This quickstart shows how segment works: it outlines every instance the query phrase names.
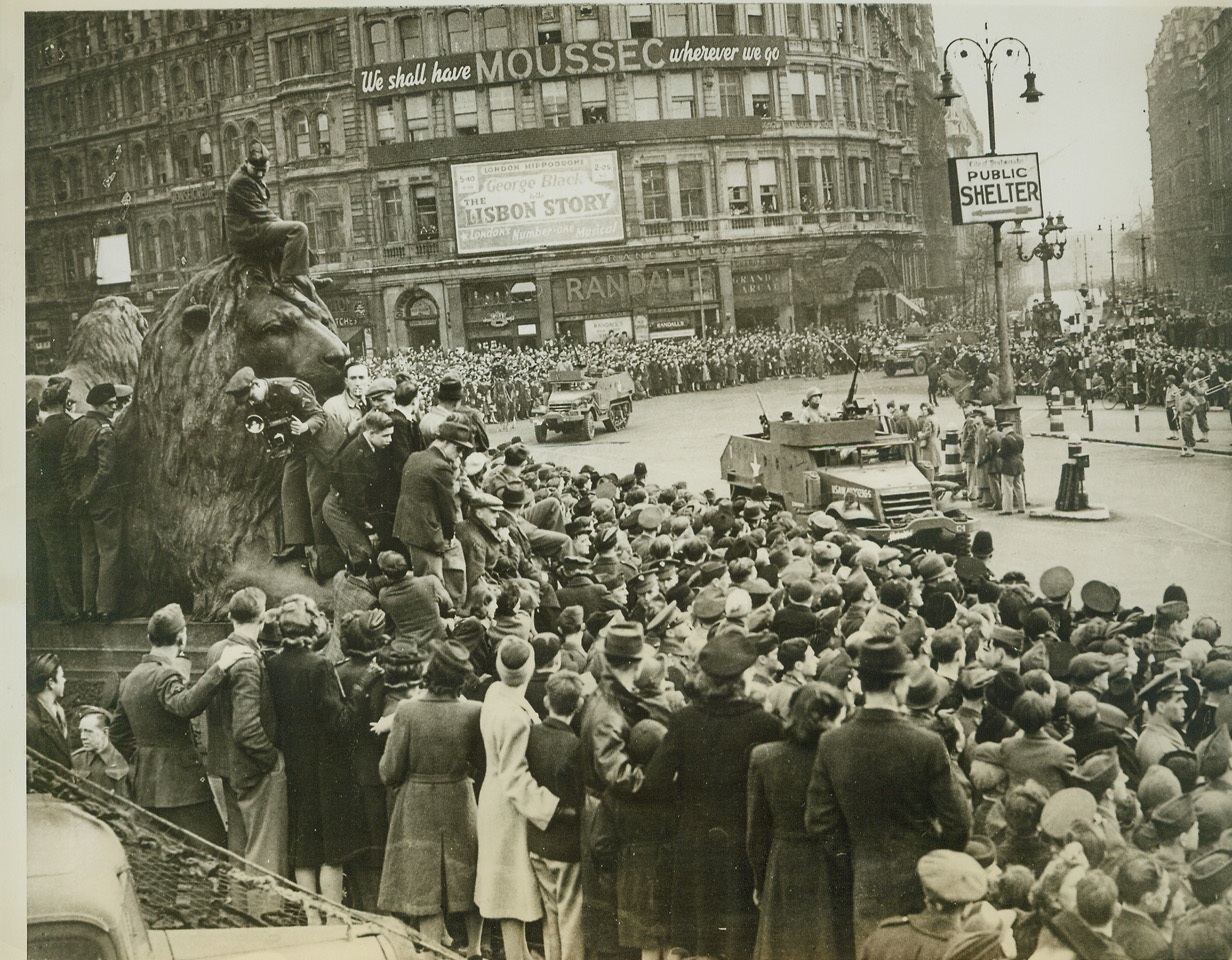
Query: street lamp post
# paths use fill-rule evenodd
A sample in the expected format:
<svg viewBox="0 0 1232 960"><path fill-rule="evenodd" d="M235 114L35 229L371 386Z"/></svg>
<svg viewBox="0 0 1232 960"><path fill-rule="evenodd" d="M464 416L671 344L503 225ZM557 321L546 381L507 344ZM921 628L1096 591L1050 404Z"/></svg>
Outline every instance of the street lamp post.
<svg viewBox="0 0 1232 960"><path fill-rule="evenodd" d="M1113 303L1115 309L1117 308L1116 299L1115 249L1114 243L1115 239L1115 232L1112 221L1109 221L1109 232L1110 274L1110 299ZM1097 226L1097 230L1102 231L1103 224ZM1121 224L1120 231L1125 229L1124 224Z"/></svg>
<svg viewBox="0 0 1232 960"><path fill-rule="evenodd" d="M1035 86L1036 74L1032 71L1030 52L1025 43L1015 37L1002 37L988 48L971 38L961 37L953 40L946 46L943 57L942 89L934 98L942 101L946 107L961 96L953 87L953 76L948 67L948 56L951 48L958 44L966 44L978 51L984 63L986 101L989 132L989 145L988 156L996 156L996 141L993 84L993 58L999 48L1006 44L1005 54L1012 57L1017 53L1014 45L1027 56L1026 88L1019 96L1028 103L1037 103L1043 94ZM1004 272L1001 249L1001 231L1003 223L999 221L991 223L993 238L994 272L998 333L999 360L998 391L1000 395L1000 409L1017 424L1019 420L1018 408L1015 402L1016 387L1011 361ZM960 47L959 56L966 59L970 51Z"/></svg>
<svg viewBox="0 0 1232 960"><path fill-rule="evenodd" d="M1066 242L1064 234L1068 228L1062 215L1053 216L1049 215L1039 229L1040 241L1028 252L1024 253L1023 238L1027 232L1022 227L1022 221L1015 221L1017 228L1010 233L1016 238L1018 259L1025 264L1039 258L1043 267L1043 304L1050 317L1055 313L1052 303L1049 270L1049 261L1063 258Z"/></svg>
<svg viewBox="0 0 1232 960"><path fill-rule="evenodd" d="M703 342L706 338L705 299L703 289L703 277L700 244L701 233L693 233L694 247L696 256L697 274L697 298L700 326L700 338Z"/></svg>

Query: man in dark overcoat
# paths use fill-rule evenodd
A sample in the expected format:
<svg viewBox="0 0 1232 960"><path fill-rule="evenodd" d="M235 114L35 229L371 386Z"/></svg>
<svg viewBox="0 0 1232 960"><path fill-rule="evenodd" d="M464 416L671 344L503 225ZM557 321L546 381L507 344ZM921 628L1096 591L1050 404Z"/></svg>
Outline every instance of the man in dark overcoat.
<svg viewBox="0 0 1232 960"><path fill-rule="evenodd" d="M255 655L249 650L234 644L190 687L185 680L189 663L183 658L187 640L186 622L178 603L159 608L149 620L147 630L151 650L121 682L115 718L111 728L112 741L133 767L134 799L142 807L220 846L226 845L226 834L207 781L206 771L193 736L189 719L203 713L235 661Z"/></svg>
<svg viewBox="0 0 1232 960"><path fill-rule="evenodd" d="M909 652L900 640L875 638L865 643L860 654L858 673L866 702L849 723L825 733L819 741L806 808L806 828L822 837L834 856L850 856L853 873L854 930L856 951L885 917L915 913L923 907L923 894L914 867L921 857L935 849L963 850L971 831L971 813L955 791L947 749L939 735L912 725L898 710L909 688Z"/></svg>
<svg viewBox="0 0 1232 960"><path fill-rule="evenodd" d="M411 455L404 464L399 500L395 515L394 534L411 548L415 576L434 574L445 584L444 561L446 552L456 548L455 527L457 508L454 492L457 461L473 449L472 430L467 424L444 420L428 449Z"/></svg>

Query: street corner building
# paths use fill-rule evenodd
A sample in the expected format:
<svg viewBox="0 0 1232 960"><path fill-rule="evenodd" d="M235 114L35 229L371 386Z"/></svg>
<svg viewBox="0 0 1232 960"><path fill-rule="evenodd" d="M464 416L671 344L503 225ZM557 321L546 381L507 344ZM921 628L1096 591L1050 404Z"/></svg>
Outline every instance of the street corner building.
<svg viewBox="0 0 1232 960"><path fill-rule="evenodd" d="M26 18L27 357L31 373L60 370L74 326L101 293L123 294L152 320L193 274L226 251L221 211L226 181L258 139L272 151L271 209L308 226L315 268L336 281L323 296L352 350L384 353L423 346L536 345L566 333L588 342L623 333L636 340L880 321L915 311L922 298L955 287L957 232L949 223L945 157L964 136L931 95L938 69L930 6L922 5L775 4L532 5L528 6L29 13Z"/></svg>

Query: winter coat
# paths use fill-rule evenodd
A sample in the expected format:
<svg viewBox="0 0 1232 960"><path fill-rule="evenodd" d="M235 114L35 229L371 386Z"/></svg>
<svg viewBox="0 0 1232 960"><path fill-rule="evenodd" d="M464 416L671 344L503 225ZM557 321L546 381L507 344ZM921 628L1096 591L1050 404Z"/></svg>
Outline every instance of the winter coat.
<svg viewBox="0 0 1232 960"><path fill-rule="evenodd" d="M390 825L378 904L381 910L416 916L469 910L473 904L478 852L476 800L472 783L484 766L484 748L480 730L480 704L468 700L440 697L427 693L399 702L380 764L381 779L396 792Z"/></svg>
<svg viewBox="0 0 1232 960"><path fill-rule="evenodd" d="M528 769L526 754L530 728L538 719L523 695L525 690L497 682L488 689L480 715L480 726L488 766L478 800L478 874L473 901L486 919L514 919L530 922L544 915L538 885L530 864L527 842L527 821L544 830L549 825L559 803L557 796L535 782Z"/></svg>

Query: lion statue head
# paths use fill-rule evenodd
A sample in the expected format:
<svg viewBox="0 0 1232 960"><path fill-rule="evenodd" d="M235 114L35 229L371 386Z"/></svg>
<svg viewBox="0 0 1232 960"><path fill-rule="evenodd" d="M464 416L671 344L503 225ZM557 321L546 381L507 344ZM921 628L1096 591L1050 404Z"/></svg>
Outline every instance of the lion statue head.
<svg viewBox="0 0 1232 960"><path fill-rule="evenodd" d="M318 297L311 306L298 307L270 292L269 282L260 270L240 258L226 257L201 270L176 294L150 329L143 346L133 402L118 428L127 489L129 557L150 603L181 602L199 619L219 614L236 585L257 584L275 597L291 592L313 592L317 585L298 570L274 567L269 558L275 539L282 462L268 458L261 440L246 433L234 402L222 389L238 367L251 366L260 377L295 377L310 383L322 401L340 389L347 351L337 336L331 312Z"/></svg>

